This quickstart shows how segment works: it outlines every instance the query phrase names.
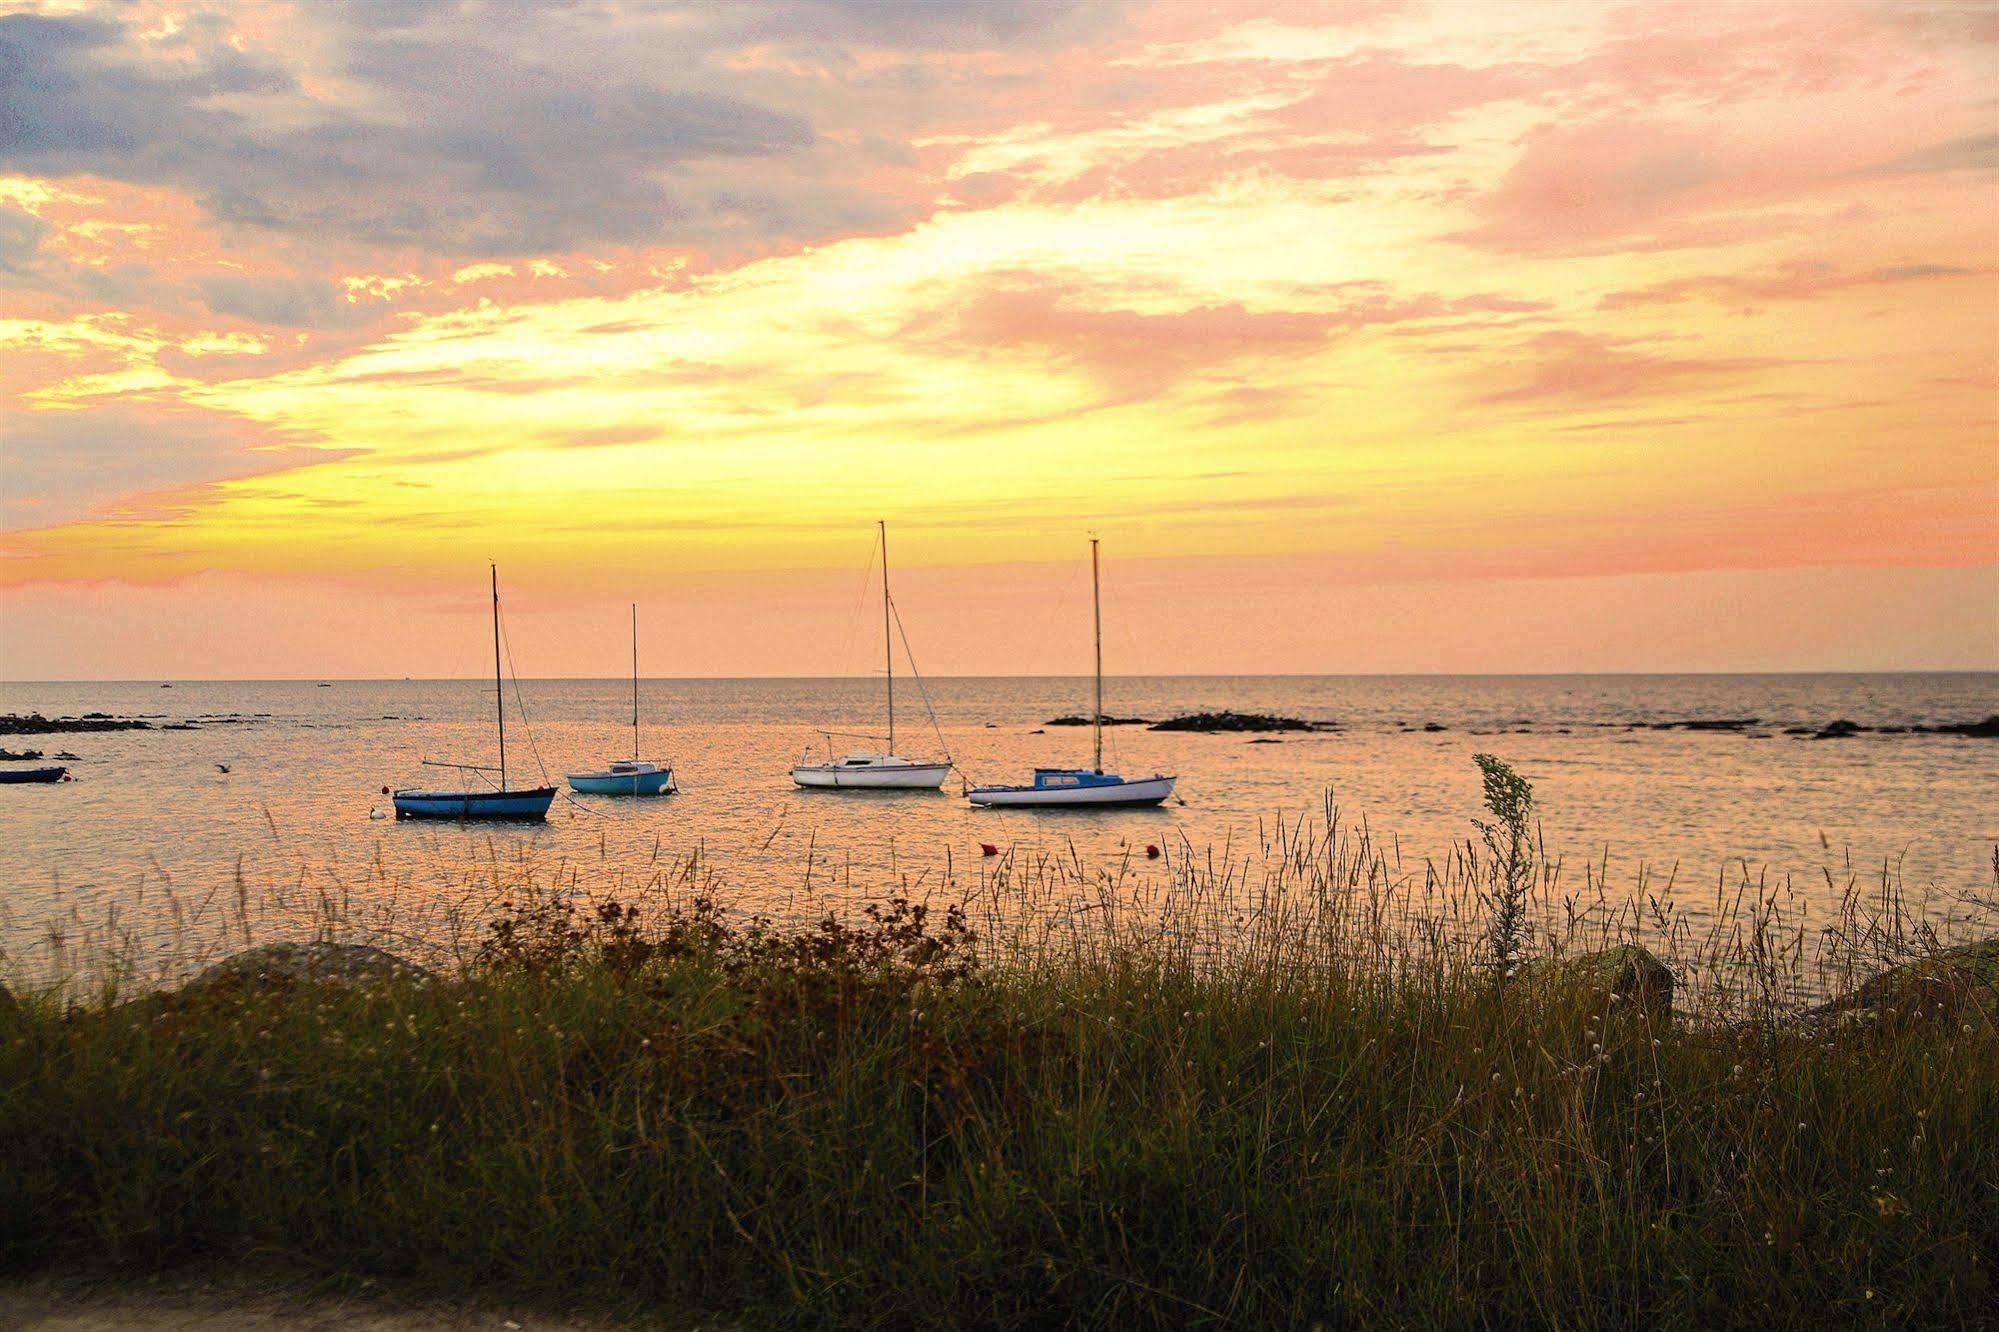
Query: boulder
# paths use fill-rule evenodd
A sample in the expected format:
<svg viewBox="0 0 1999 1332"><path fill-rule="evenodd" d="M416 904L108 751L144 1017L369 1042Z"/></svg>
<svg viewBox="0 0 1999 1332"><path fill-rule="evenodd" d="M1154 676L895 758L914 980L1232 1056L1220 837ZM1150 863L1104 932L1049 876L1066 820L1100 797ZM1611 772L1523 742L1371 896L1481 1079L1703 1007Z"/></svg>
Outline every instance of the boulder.
<svg viewBox="0 0 1999 1332"><path fill-rule="evenodd" d="M1652 952L1632 943L1592 952L1539 960L1529 965L1524 976L1530 984L1548 990L1572 990L1598 1004L1629 1005L1655 1025L1671 1022L1675 984L1673 972Z"/></svg>
<svg viewBox="0 0 1999 1332"><path fill-rule="evenodd" d="M1224 711L1185 715L1151 724L1149 730L1175 733L1179 731L1206 733L1235 732L1278 732L1335 729L1331 724L1265 714L1247 714Z"/></svg>
<svg viewBox="0 0 1999 1332"><path fill-rule="evenodd" d="M1096 719L1090 716L1076 715L1067 715L1045 721L1044 726L1061 727L1083 727L1093 725ZM1139 717L1123 717L1106 714L1101 719L1101 724L1106 727L1151 725L1150 719Z"/></svg>
<svg viewBox="0 0 1999 1332"><path fill-rule="evenodd" d="M180 990L183 996L222 991L255 992L311 984L353 989L383 983L428 983L436 979L429 970L373 946L318 942L266 944L241 952L204 970Z"/></svg>
<svg viewBox="0 0 1999 1332"><path fill-rule="evenodd" d="M1895 1020L1935 1020L1964 1021L1976 1016L1988 1025L1999 1019L1999 937L1939 951L1892 967L1868 979L1846 995L1805 1013L1807 1026L1847 1025Z"/></svg>
<svg viewBox="0 0 1999 1332"><path fill-rule="evenodd" d="M1993 714L1980 721L1961 723L1947 723L1929 727L1913 727L1909 729L1936 734L1949 734L1978 738L1999 738L1999 714Z"/></svg>

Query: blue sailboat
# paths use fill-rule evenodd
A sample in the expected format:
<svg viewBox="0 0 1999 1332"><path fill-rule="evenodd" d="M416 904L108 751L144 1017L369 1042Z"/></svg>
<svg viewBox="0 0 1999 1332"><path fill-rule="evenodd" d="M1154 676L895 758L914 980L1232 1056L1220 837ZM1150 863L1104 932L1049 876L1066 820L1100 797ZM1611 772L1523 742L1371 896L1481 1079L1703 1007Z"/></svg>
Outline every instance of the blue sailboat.
<svg viewBox="0 0 1999 1332"><path fill-rule="evenodd" d="M611 761L603 771L567 774L568 785L579 793L621 796L649 796L672 793L676 790L671 763L638 758L641 751L636 624L636 604L632 608L632 705L633 759Z"/></svg>
<svg viewBox="0 0 1999 1332"><path fill-rule="evenodd" d="M425 759L426 765L448 767L467 772L498 772L498 787L482 790L452 790L398 789L392 794L397 819L502 820L543 821L555 795L554 787L507 789L497 567L492 566L492 602L499 765L497 770L468 764L434 763Z"/></svg>
<svg viewBox="0 0 1999 1332"><path fill-rule="evenodd" d="M1095 646L1093 712L1093 762L1090 768L1035 768L1031 783L1015 785L982 785L969 788L966 798L976 806L1087 809L1159 805L1171 796L1178 776L1166 774L1130 778L1103 771L1102 640L1098 540L1091 538L1091 560Z"/></svg>

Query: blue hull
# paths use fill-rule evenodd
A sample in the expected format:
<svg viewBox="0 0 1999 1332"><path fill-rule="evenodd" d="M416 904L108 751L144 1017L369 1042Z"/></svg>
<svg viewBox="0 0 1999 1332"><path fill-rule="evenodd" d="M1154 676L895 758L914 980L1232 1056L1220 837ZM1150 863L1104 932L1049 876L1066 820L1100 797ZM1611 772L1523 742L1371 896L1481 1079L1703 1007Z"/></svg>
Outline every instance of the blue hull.
<svg viewBox="0 0 1999 1332"><path fill-rule="evenodd" d="M468 792L451 792L407 790L394 792L393 800L398 819L489 820L539 821L544 819L555 795L554 787L528 790Z"/></svg>
<svg viewBox="0 0 1999 1332"><path fill-rule="evenodd" d="M637 774L571 774L566 778L570 787L579 793L621 796L652 796L667 791L672 781L671 769Z"/></svg>
<svg viewBox="0 0 1999 1332"><path fill-rule="evenodd" d="M32 768L0 768L0 784L43 783L52 783L60 781L66 773L66 768L61 766Z"/></svg>

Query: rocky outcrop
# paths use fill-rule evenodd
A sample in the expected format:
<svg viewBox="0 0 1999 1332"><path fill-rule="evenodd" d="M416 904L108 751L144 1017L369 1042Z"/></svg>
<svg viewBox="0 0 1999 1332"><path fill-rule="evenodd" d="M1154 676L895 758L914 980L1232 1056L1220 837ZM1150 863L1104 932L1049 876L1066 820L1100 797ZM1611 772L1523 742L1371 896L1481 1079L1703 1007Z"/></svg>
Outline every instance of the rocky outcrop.
<svg viewBox="0 0 1999 1332"><path fill-rule="evenodd" d="M1148 728L1153 731L1214 733L1237 732L1297 732L1336 729L1332 724L1266 714L1246 714L1224 711L1190 714L1155 723Z"/></svg>
<svg viewBox="0 0 1999 1332"><path fill-rule="evenodd" d="M1671 1021L1676 981L1670 969L1651 952L1639 945L1625 944L1593 952L1539 960L1528 965L1524 978L1527 983L1548 992L1568 990L1596 1005L1625 1005L1657 1026Z"/></svg>
<svg viewBox="0 0 1999 1332"><path fill-rule="evenodd" d="M1950 734L1978 738L1999 738L1999 714L1993 714L1980 721L1964 723L1949 723L1928 727L1915 727L1910 729L1935 734Z"/></svg>
<svg viewBox="0 0 1999 1332"><path fill-rule="evenodd" d="M1989 1026L1999 1021L1999 937L1943 950L1892 967L1865 981L1848 994L1809 1011L1804 1015L1808 1029L1897 1022L1978 1021Z"/></svg>
<svg viewBox="0 0 1999 1332"><path fill-rule="evenodd" d="M1080 727L1092 725L1094 718L1087 716L1070 715L1049 720L1043 725L1059 727ZM1135 717L1120 717L1106 714L1101 720L1102 726L1128 726L1151 725L1151 719Z"/></svg>
<svg viewBox="0 0 1999 1332"><path fill-rule="evenodd" d="M318 942L280 943L256 947L237 954L203 971L179 991L184 997L223 992L258 992L309 984L349 989L385 983L424 984L436 979L429 970L373 946Z"/></svg>
<svg viewBox="0 0 1999 1332"><path fill-rule="evenodd" d="M48 718L38 713L0 715L0 735L20 735L152 729L151 723L142 719L113 717L103 713L87 713L80 717Z"/></svg>

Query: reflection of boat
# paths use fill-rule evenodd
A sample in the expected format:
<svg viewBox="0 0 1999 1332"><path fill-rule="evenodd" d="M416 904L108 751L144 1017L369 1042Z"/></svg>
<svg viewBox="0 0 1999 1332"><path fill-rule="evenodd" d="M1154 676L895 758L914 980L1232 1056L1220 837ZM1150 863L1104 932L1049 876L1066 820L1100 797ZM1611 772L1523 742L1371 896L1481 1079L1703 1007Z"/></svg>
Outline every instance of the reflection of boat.
<svg viewBox="0 0 1999 1332"><path fill-rule="evenodd" d="M948 755L941 761L913 760L895 753L895 730L893 652L893 609L890 595L885 522L879 523L883 570L884 636L887 694L887 743L884 751L854 750L836 760L829 754L834 732L821 732L828 742L829 756L825 763L802 762L791 770L795 784L806 788L856 790L939 790L952 765Z"/></svg>
<svg viewBox="0 0 1999 1332"><path fill-rule="evenodd" d="M632 608L632 720L634 757L629 760L613 760L604 771L589 773L572 773L567 775L568 784L579 793L640 796L670 793L675 789L671 764L638 759L640 748L637 640L636 633L636 604Z"/></svg>
<svg viewBox="0 0 1999 1332"><path fill-rule="evenodd" d="M53 783L61 781L65 775L66 767L57 765L28 768L10 768L0 767L0 783L9 784L44 783Z"/></svg>
<svg viewBox="0 0 1999 1332"><path fill-rule="evenodd" d="M498 789L466 791L404 789L393 792L393 801L398 819L418 818L470 820L478 819L538 821L544 819L556 791L551 786L507 791L504 722L504 696L502 683L497 568L492 570L492 596L495 664L496 716L499 748ZM429 765L450 767L469 772L494 771L473 765L441 763Z"/></svg>
<svg viewBox="0 0 1999 1332"><path fill-rule="evenodd" d="M971 787L966 796L972 803L985 806L1090 808L1157 805L1170 796L1178 777L1164 774L1130 779L1103 771L1102 646L1098 543L1094 537L1091 541L1095 646L1093 728L1093 766L1089 769L1036 768L1031 784Z"/></svg>

